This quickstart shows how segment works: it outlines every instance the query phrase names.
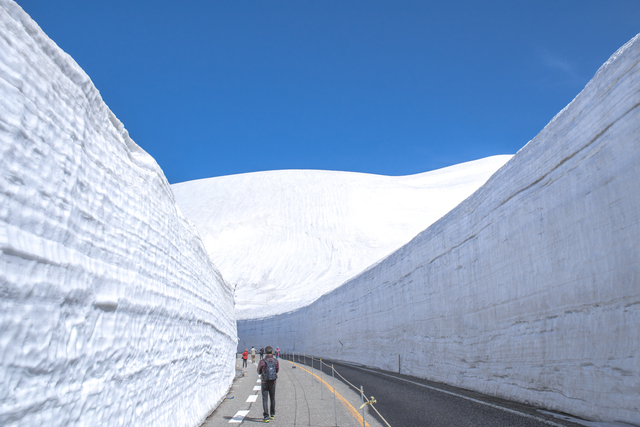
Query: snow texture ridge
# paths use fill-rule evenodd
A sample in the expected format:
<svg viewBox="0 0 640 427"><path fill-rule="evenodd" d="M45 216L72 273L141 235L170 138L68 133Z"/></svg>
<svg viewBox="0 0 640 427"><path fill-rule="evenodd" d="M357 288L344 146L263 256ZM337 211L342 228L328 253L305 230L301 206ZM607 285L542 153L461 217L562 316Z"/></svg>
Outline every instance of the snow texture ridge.
<svg viewBox="0 0 640 427"><path fill-rule="evenodd" d="M127 132L103 102L97 89L76 63L52 42L18 5L9 0L0 0L0 384L0 426L120 425L125 426L197 426L227 393L235 373L236 333L232 290L213 266L196 231L179 212L169 184L155 161L129 138Z"/></svg>
<svg viewBox="0 0 640 427"><path fill-rule="evenodd" d="M430 172L407 176L386 176L358 173L314 170L287 170L250 173L191 181L172 185L178 203L183 213L195 223L213 261L227 281L235 287L237 318L257 318L290 311L307 305L406 243L471 194L512 156L495 156Z"/></svg>
<svg viewBox="0 0 640 427"><path fill-rule="evenodd" d="M354 362L438 381L600 421L640 424L640 104L640 34L613 55L575 99L473 195L397 251L307 307L270 318L237 321L240 343L275 344L285 349Z"/></svg>

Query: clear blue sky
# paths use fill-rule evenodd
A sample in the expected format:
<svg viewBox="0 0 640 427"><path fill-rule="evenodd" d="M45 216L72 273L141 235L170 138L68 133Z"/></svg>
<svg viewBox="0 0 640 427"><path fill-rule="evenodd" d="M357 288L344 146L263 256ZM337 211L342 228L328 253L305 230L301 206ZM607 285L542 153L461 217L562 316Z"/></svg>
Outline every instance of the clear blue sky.
<svg viewBox="0 0 640 427"><path fill-rule="evenodd" d="M274 169L330 169L393 175L413 174L497 154L513 154L538 133L550 119L573 99L610 55L640 31L640 0L503 1L299 0L146 0L17 0L48 35L80 64L100 91L106 103L126 127L134 140L157 160L171 183L222 175Z"/></svg>

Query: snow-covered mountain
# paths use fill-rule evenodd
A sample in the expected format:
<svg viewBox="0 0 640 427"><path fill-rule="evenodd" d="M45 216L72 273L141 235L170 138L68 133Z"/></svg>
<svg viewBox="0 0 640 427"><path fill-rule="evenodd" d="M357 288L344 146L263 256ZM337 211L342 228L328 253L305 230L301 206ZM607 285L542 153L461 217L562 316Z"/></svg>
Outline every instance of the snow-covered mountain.
<svg viewBox="0 0 640 427"><path fill-rule="evenodd" d="M199 237L177 208L169 184L155 161L129 138L126 130L104 103L90 79L71 58L59 49L14 1L0 0L0 426L197 426L227 393L235 373L236 330L233 309L233 292L213 266Z"/></svg>
<svg viewBox="0 0 640 427"><path fill-rule="evenodd" d="M172 185L176 200L182 211L196 226L214 263L220 270L225 280L236 286L236 314L238 318L257 318L293 310L308 304L340 285L370 265L403 245L471 194L512 156L492 157L421 174L395 177L358 173L310 170L288 170L251 173L192 181Z"/></svg>
<svg viewBox="0 0 640 427"><path fill-rule="evenodd" d="M640 34L613 55L575 99L475 193L403 247L312 304L293 312L264 319L238 320L240 344L270 345L327 358L341 359L455 385L601 421L616 421L640 426Z"/></svg>

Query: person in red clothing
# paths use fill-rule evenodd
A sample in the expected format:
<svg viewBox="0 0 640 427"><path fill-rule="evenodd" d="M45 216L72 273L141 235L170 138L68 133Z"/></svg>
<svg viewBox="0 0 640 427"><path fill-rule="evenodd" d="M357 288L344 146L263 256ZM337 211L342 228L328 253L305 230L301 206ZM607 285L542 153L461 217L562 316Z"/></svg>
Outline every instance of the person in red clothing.
<svg viewBox="0 0 640 427"><path fill-rule="evenodd" d="M264 359L260 360L258 366L257 371L261 376L261 386L264 422L268 422L275 417L275 397L277 373L279 372L279 361L273 357L273 349L270 345L265 348L265 355ZM268 404L270 399L270 405Z"/></svg>
<svg viewBox="0 0 640 427"><path fill-rule="evenodd" d="M243 368L246 368L247 366L248 353L248 349L244 349L246 350L242 353L243 364Z"/></svg>

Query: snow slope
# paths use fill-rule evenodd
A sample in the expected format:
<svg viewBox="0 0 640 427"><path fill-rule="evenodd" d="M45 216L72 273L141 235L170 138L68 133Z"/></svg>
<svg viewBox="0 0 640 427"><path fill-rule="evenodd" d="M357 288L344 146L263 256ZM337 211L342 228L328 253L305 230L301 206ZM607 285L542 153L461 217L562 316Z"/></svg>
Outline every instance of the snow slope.
<svg viewBox="0 0 640 427"><path fill-rule="evenodd" d="M360 363L455 385L601 421L620 421L640 426L640 34L607 61L580 94L483 186L483 187L402 248L312 304L294 312L268 318L238 321L240 344L277 345L284 349Z"/></svg>
<svg viewBox="0 0 640 427"><path fill-rule="evenodd" d="M13 1L0 0L0 425L5 426L90 426L197 426L225 395L234 377L236 334L232 291L213 266L198 235L177 209L169 184L155 161L129 138L127 132L104 103L90 79L70 57L60 50Z"/></svg>
<svg viewBox="0 0 640 427"><path fill-rule="evenodd" d="M482 185L510 156L497 156L422 174L396 177L357 173L313 170L288 170L251 173L199 180L172 185L179 206L186 216L195 223L213 261L227 281L236 286L236 314L238 318L255 318L290 311L308 304L406 243Z"/></svg>

